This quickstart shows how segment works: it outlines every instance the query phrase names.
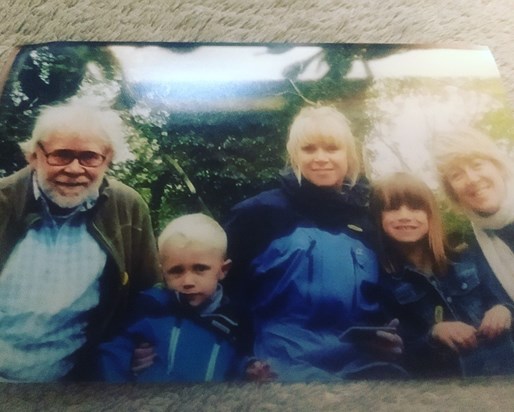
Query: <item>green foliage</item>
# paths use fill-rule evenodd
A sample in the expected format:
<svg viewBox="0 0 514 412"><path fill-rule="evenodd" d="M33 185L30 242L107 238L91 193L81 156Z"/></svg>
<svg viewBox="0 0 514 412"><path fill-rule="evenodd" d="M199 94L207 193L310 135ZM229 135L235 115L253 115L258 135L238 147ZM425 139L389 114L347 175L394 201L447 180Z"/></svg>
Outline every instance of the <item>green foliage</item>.
<svg viewBox="0 0 514 412"><path fill-rule="evenodd" d="M147 114L143 116L132 115L127 118L136 132L129 142L137 160L115 167L114 172L117 177L140 192L150 204L156 229L162 228L169 219L181 214L196 211L205 211L221 221L234 204L263 190L277 186L278 173L285 165L285 141L289 125L294 115L309 101L333 104L343 109L351 120L358 136L362 136L369 124L363 115L362 101L357 98L369 86L369 81L345 81L344 77L357 53L366 54L362 47L350 48L342 53L340 47L327 46L310 59L291 65L286 71L287 80L279 84L263 84L253 85L255 99L266 97L275 101L275 105L283 106L280 110L225 111L205 113L173 113L161 108L161 113L151 107L141 106L141 102L133 108ZM329 68L327 73L319 82L298 81L304 69L315 60L325 62ZM270 52L279 53L288 51L288 47L279 49L270 48ZM129 101L134 101L134 97L127 96Z"/></svg>
<svg viewBox="0 0 514 412"><path fill-rule="evenodd" d="M506 139L510 142L511 149L514 144L514 121L511 110L507 106L503 106L495 110L487 113L478 124L481 129L486 130L489 135L495 140Z"/></svg>
<svg viewBox="0 0 514 412"><path fill-rule="evenodd" d="M275 186L278 170L284 166L283 151L286 119L281 120L281 116L270 117L254 113L251 120L237 124L238 116L232 119L235 123L230 127L231 116L217 116L206 124L200 119L190 119L186 122L176 118L177 123L186 123L187 127L170 124L164 128L152 126L149 122L132 122L137 134L130 139L131 148L138 160L115 166L113 171L118 178L133 187L145 196L154 214L153 218L157 229L163 227L167 221L180 214L201 211L211 214L218 219L222 219L233 204L264 189Z"/></svg>
<svg viewBox="0 0 514 412"><path fill-rule="evenodd" d="M87 73L87 64L93 62L103 69L103 74L106 79L114 79L119 73L120 68L114 57L108 50L86 43L82 43L70 45L58 43L51 43L43 46L28 46L21 49L14 62L0 99L0 159L0 176L10 174L22 167L25 163L22 153L18 146L19 142L27 140L30 136L38 110L41 106L59 103L77 94Z"/></svg>
<svg viewBox="0 0 514 412"><path fill-rule="evenodd" d="M294 115L309 102L335 105L345 113L352 123L352 129L360 141L372 125L364 108L365 94L372 80L344 80L354 61L389 55L399 47L380 45L322 45L318 53L285 69L285 80L244 85L252 91L244 97L250 104L237 110L214 110L203 112L174 111L165 90L155 89L155 95L146 101L140 91L149 85L126 83L119 64L106 45L88 43L68 44L64 43L23 48L17 58L2 97L2 113L0 117L0 173L7 174L21 167L24 161L15 144L29 137L39 105L61 102L73 96L95 96L119 110L130 129L128 143L135 158L113 166L110 174L136 189L149 204L157 231L171 218L184 213L203 211L222 221L232 205L263 190L277 186L278 173L285 164L285 141L289 125ZM325 74L316 81L302 80L302 76L310 65L327 68ZM226 96L223 104L230 108L230 99L240 98L225 90L210 90L213 96ZM276 46L267 48L270 54L287 53L293 46ZM176 83L169 86L171 91L193 93L187 85ZM176 47L174 53L186 54L195 51L197 47ZM96 75L87 68L93 61L101 73ZM151 99L161 94L165 95L157 102Z"/></svg>
<svg viewBox="0 0 514 412"><path fill-rule="evenodd" d="M447 201L443 200L440 203L441 207L440 207L443 223L444 230L447 236L448 244L452 249L459 249L465 247L473 238L473 232L468 218L463 214L450 207Z"/></svg>
<svg viewBox="0 0 514 412"><path fill-rule="evenodd" d="M462 126L471 125L485 131L508 153L513 154L514 137L513 120L499 79L479 79L461 77L457 78L410 78L377 80L368 91L367 105L366 110L372 125L364 143L365 147L366 168L369 176L375 178L391 170L413 172L422 177L437 193L441 192L437 182L434 163L430 153L430 148L439 130L451 130ZM468 219L464 215L455 212L441 199L444 226L453 246L467 243L473 235ZM412 127L412 118L416 118L416 128ZM425 153L427 156L420 156L418 152Z"/></svg>

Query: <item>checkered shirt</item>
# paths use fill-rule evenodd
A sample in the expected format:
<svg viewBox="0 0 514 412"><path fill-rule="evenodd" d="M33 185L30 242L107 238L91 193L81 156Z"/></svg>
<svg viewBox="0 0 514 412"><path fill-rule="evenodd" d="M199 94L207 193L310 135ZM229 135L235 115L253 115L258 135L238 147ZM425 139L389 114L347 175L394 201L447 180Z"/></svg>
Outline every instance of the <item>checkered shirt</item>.
<svg viewBox="0 0 514 412"><path fill-rule="evenodd" d="M67 216L57 217L50 214L47 202L34 183L34 194L43 208L42 218L33 225L12 252L0 276L0 379L20 381L54 381L66 375L74 365L73 355L86 341L87 312L99 303L99 279L106 263L107 255L86 229L87 210L93 206L97 199L90 199Z"/></svg>

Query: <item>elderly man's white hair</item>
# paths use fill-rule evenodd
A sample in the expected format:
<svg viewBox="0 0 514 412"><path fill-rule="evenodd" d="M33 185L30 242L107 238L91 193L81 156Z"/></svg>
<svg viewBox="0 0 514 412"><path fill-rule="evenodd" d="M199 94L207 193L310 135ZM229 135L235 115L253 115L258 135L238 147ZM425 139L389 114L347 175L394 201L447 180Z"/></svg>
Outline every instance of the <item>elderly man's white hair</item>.
<svg viewBox="0 0 514 412"><path fill-rule="evenodd" d="M128 151L127 145L125 140L126 130L122 120L117 112L109 108L101 108L79 99L74 101L53 106L44 106L36 119L31 138L19 145L27 158L35 152L37 142L45 142L53 133L63 133L80 135L85 136L95 136L104 140L113 152L113 161L120 161L120 155L126 158Z"/></svg>

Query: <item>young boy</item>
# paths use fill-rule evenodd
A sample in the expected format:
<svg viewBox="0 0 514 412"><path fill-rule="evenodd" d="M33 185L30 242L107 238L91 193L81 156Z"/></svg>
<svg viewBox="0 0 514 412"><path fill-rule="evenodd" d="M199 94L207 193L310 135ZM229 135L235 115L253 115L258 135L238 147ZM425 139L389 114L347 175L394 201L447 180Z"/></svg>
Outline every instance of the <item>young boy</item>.
<svg viewBox="0 0 514 412"><path fill-rule="evenodd" d="M130 381L146 382L185 381L220 381L236 378L242 361L237 350L238 323L235 311L225 295L219 281L225 277L231 263L226 257L227 238L225 232L217 222L204 214L190 214L178 218L170 222L158 239L159 257L164 282L141 293L134 305L134 313L123 333L111 341L100 346L100 372L104 380L117 382ZM141 368L133 368L133 353L143 344L149 344L153 349L154 356L150 366ZM267 364L252 361L246 372L247 376L253 377L255 367L267 371Z"/></svg>

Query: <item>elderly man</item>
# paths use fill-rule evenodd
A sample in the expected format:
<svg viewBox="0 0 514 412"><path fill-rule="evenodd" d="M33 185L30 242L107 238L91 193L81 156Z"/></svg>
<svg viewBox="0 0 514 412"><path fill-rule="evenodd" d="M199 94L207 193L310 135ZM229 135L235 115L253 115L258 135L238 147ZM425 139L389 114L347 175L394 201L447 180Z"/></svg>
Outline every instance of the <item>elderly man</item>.
<svg viewBox="0 0 514 412"><path fill-rule="evenodd" d="M87 370L88 355L93 345L111 332L126 309L129 298L137 291L151 286L156 280L157 268L156 247L147 206L136 191L104 175L123 141L122 120L112 111L101 110L75 103L44 108L36 120L31 139L22 144L29 166L0 181L0 379L18 381L47 381L82 378Z"/></svg>

